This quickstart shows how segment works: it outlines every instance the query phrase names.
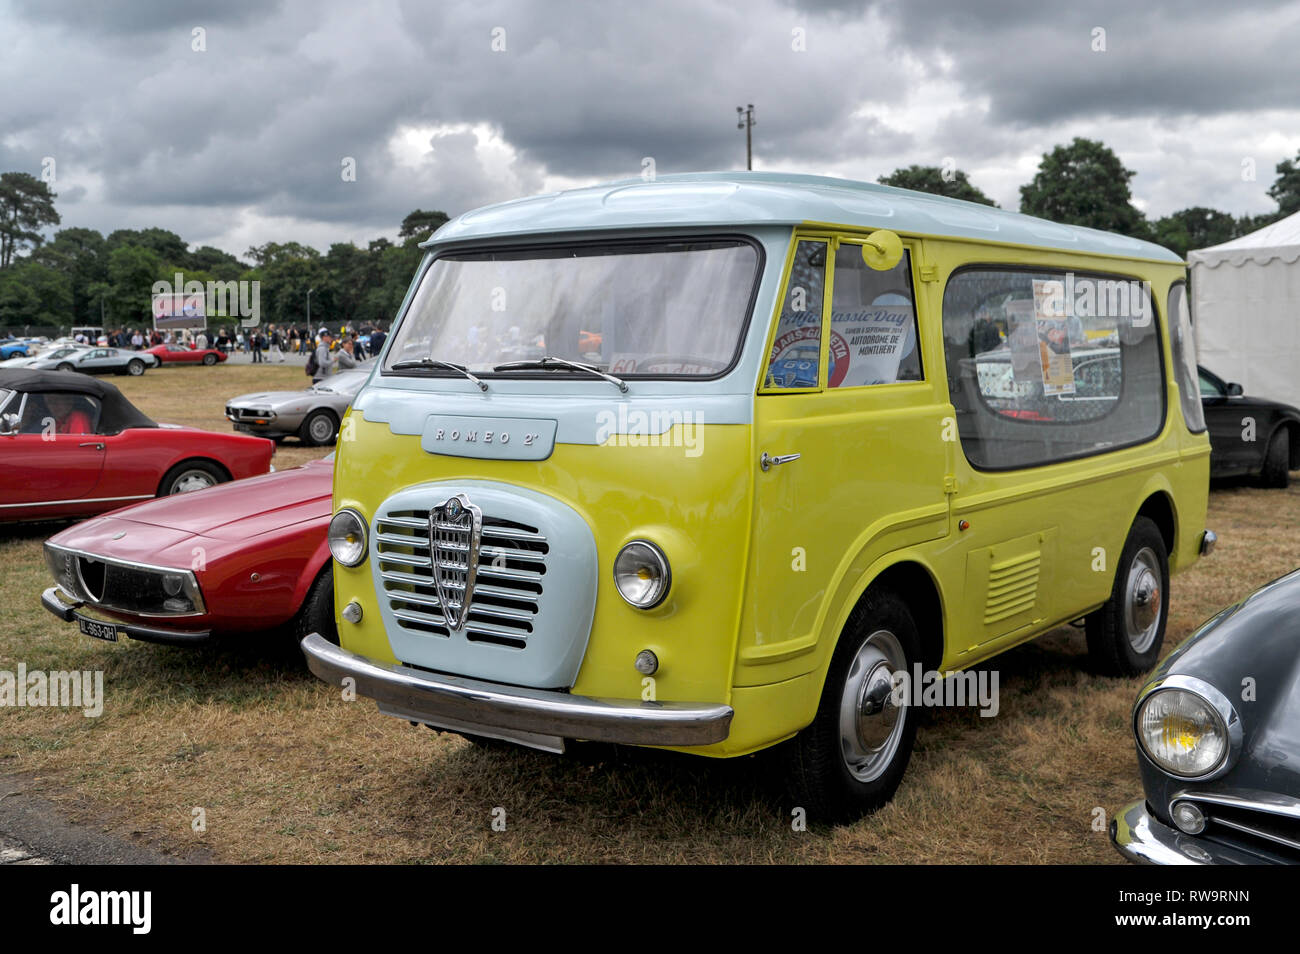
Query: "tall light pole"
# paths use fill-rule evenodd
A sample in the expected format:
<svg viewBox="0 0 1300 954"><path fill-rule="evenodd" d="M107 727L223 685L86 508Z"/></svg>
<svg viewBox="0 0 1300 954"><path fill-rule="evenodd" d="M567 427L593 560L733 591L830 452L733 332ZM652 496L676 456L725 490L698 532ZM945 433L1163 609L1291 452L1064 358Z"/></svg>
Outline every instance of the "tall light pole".
<svg viewBox="0 0 1300 954"><path fill-rule="evenodd" d="M311 327L311 313L310 308L311 296L315 288L309 288L306 300L306 318L309 331Z"/></svg>
<svg viewBox="0 0 1300 954"><path fill-rule="evenodd" d="M753 116L754 107L752 103L743 108L737 105L736 109L738 116L737 129L744 129L746 133L747 169L752 171L752 128L756 122Z"/></svg>

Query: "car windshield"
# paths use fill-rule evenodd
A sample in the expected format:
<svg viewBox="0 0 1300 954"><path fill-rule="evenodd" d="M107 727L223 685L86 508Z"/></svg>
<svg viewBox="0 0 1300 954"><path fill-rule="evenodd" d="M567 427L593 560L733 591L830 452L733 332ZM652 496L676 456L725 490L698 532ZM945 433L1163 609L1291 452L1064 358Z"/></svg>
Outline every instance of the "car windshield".
<svg viewBox="0 0 1300 954"><path fill-rule="evenodd" d="M716 376L729 368L737 354L758 272L759 255L755 247L738 239L625 245L589 245L492 252L453 253L437 258L426 272L385 356L384 372L454 375L456 370L436 367L437 361L459 365L481 376L512 362L536 362L545 357L586 364L620 376ZM552 360L544 373L579 373ZM530 373L539 369L526 365L521 370Z"/></svg>

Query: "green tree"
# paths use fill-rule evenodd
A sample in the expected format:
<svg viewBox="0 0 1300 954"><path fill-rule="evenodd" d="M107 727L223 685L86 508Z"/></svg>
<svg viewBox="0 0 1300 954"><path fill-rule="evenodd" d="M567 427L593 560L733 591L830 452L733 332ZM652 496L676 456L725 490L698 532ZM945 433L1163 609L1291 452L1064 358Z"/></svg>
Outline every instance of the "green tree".
<svg viewBox="0 0 1300 954"><path fill-rule="evenodd" d="M438 211L426 211L417 209L408 214L403 220L399 232L399 238L406 240L408 244L422 241L448 221L449 217L444 212Z"/></svg>
<svg viewBox="0 0 1300 954"><path fill-rule="evenodd" d="M108 254L106 306L110 324L125 326L152 326L151 296L153 283L164 273L165 263L159 254L150 248L123 244Z"/></svg>
<svg viewBox="0 0 1300 954"><path fill-rule="evenodd" d="M66 274L37 262L22 259L0 273L0 325L15 329L21 329L29 325L61 325L65 323L72 307L72 288L70 279Z"/></svg>
<svg viewBox="0 0 1300 954"><path fill-rule="evenodd" d="M55 269L67 276L70 282L72 299L70 314L60 317L58 324L83 324L98 325L100 317L99 299L91 295L90 285L107 281L107 254L105 240L99 232L84 228L69 228L58 231L52 240L34 251L31 256L31 260Z"/></svg>
<svg viewBox="0 0 1300 954"><path fill-rule="evenodd" d="M187 243L176 233L160 228L149 228L141 230L125 229L117 230L109 234L106 240L106 247L110 253L120 247L129 246L144 248L152 251L164 261L183 264L187 262L189 255Z"/></svg>
<svg viewBox="0 0 1300 954"><path fill-rule="evenodd" d="M225 281L238 280L241 273L248 267L232 254L211 246L204 246L187 255L188 268L211 273L216 280Z"/></svg>
<svg viewBox="0 0 1300 954"><path fill-rule="evenodd" d="M1021 212L1063 223L1089 227L1141 238L1150 238L1150 230L1143 214L1132 204L1129 183L1135 173L1125 168L1115 153L1099 141L1075 137L1071 144L1058 146L1044 155L1035 177L1021 188Z"/></svg>
<svg viewBox="0 0 1300 954"><path fill-rule="evenodd" d="M26 173L18 172L0 173L0 268L7 268L12 264L19 250L27 246L34 248L42 243L41 229L60 223L60 217L54 207L55 194L50 191L46 183Z"/></svg>
<svg viewBox="0 0 1300 954"><path fill-rule="evenodd" d="M1275 182L1268 190L1268 195L1278 203L1279 209L1276 218L1288 216L1300 211L1300 153L1295 159L1285 159L1277 164L1276 169L1278 176Z"/></svg>
<svg viewBox="0 0 1300 954"><path fill-rule="evenodd" d="M1237 235L1237 221L1231 214L1204 207L1193 207L1175 212L1156 221L1153 226L1154 240L1185 259L1189 250L1205 248L1228 241Z"/></svg>
<svg viewBox="0 0 1300 954"><path fill-rule="evenodd" d="M953 170L945 177L945 170L937 166L923 166L914 164L904 168L900 168L878 180L881 184L994 206L995 202L970 182L967 173L961 170Z"/></svg>

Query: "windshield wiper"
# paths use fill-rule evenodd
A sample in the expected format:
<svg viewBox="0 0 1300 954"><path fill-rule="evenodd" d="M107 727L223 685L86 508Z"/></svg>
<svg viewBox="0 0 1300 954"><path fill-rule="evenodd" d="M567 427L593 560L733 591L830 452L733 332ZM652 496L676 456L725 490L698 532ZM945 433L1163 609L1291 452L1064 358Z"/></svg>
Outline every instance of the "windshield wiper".
<svg viewBox="0 0 1300 954"><path fill-rule="evenodd" d="M414 360L400 361L391 366L391 370L397 371L423 368L451 370L461 374L473 382L482 391L488 391L488 385L461 365L428 357L424 357Z"/></svg>
<svg viewBox="0 0 1300 954"><path fill-rule="evenodd" d="M495 366L493 371L537 369L548 370L558 367L589 373L616 385L620 391L624 393L628 392L628 386L623 380L592 365L572 361L562 358L548 355L539 359L511 362Z"/></svg>

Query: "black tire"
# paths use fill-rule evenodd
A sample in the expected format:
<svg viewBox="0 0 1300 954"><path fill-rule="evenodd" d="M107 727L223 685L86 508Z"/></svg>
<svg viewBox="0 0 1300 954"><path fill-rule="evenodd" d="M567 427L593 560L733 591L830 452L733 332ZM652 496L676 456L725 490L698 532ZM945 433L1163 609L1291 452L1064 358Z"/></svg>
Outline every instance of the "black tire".
<svg viewBox="0 0 1300 954"><path fill-rule="evenodd" d="M293 620L294 635L299 644L307 636L316 632L335 645L339 644L334 602L332 561L328 561L313 582L302 605Z"/></svg>
<svg viewBox="0 0 1300 954"><path fill-rule="evenodd" d="M1120 557L1108 603L1086 617L1086 632L1089 654L1096 670L1109 676L1136 676L1149 671L1159 659L1168 617L1169 583L1168 555L1162 535L1152 519L1140 516L1135 519ZM1157 616L1152 621L1150 607L1153 602L1158 604Z"/></svg>
<svg viewBox="0 0 1300 954"><path fill-rule="evenodd" d="M915 740L917 712L907 701L896 707L890 695L892 673L901 668L910 675L914 664L921 660L919 635L912 614L903 599L888 590L870 590L850 615L832 659L814 721L786 746L787 781L795 806L805 808L809 822L845 823L875 811L890 801L905 772ZM865 716L861 705L845 704L854 696L874 698L869 705L876 712ZM873 746L882 732L888 734L878 746Z"/></svg>
<svg viewBox="0 0 1300 954"><path fill-rule="evenodd" d="M202 360L202 364L206 366L211 366L216 364L218 358L213 354L206 354Z"/></svg>
<svg viewBox="0 0 1300 954"><path fill-rule="evenodd" d="M67 362L62 362L56 366L55 370L60 371L73 371L74 369L73 365Z"/></svg>
<svg viewBox="0 0 1300 954"><path fill-rule="evenodd" d="M318 409L311 412L303 421L299 430L299 437L303 444L309 446L320 446L334 443L336 439L339 425L339 419L329 409Z"/></svg>
<svg viewBox="0 0 1300 954"><path fill-rule="evenodd" d="M1289 486L1290 454L1289 430L1285 425L1277 429L1270 440L1260 475L1260 483L1262 487L1283 489Z"/></svg>
<svg viewBox="0 0 1300 954"><path fill-rule="evenodd" d="M132 359L128 362L127 369L127 373L132 376L140 376L144 374L146 369L143 361L139 359Z"/></svg>
<svg viewBox="0 0 1300 954"><path fill-rule="evenodd" d="M160 497L207 488L198 486L206 477L208 487L231 480L230 476L217 464L204 460L190 460L181 462L169 470L160 483L157 495ZM185 485L189 485L188 489L180 489Z"/></svg>

